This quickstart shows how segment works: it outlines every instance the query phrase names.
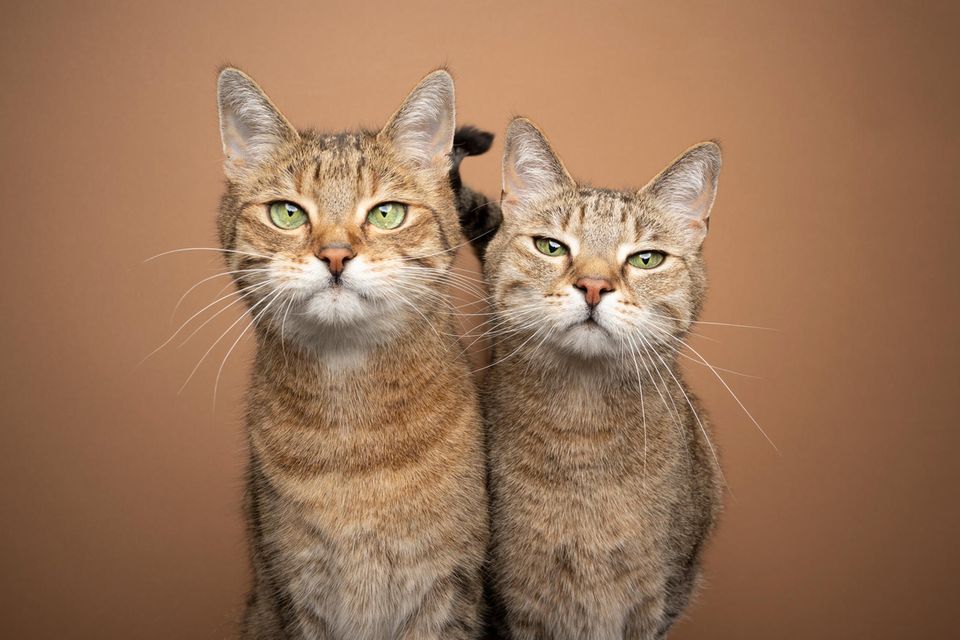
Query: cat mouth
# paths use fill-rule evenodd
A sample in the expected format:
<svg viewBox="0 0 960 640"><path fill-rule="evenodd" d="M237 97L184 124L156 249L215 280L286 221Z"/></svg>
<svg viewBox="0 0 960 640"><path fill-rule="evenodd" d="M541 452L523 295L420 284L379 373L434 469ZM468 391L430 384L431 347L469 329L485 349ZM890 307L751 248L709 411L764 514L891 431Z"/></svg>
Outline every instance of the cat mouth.
<svg viewBox="0 0 960 640"><path fill-rule="evenodd" d="M600 325L595 317L591 312L587 318L573 326L577 327L581 327L593 331L599 331L607 333L607 329Z"/></svg>

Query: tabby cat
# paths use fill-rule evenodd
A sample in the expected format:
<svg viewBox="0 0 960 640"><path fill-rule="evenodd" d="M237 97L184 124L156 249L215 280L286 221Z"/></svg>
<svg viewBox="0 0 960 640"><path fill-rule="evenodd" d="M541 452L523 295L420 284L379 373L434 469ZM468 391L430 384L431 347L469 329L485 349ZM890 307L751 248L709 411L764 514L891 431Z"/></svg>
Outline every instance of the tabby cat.
<svg viewBox="0 0 960 640"><path fill-rule="evenodd" d="M503 167L502 225L488 246L485 267L496 315L494 361L483 396L489 431L492 532L492 590L507 633L514 640L579 640L648 639L663 637L686 604L698 579L700 551L719 514L721 477L703 411L684 384L676 363L679 343L700 310L706 283L701 251L721 165L720 148L710 141L690 148L640 191L617 191L578 186L541 133L528 119L514 119L508 130Z"/></svg>
<svg viewBox="0 0 960 640"><path fill-rule="evenodd" d="M456 203L474 198L460 194L456 166L464 155L485 151L491 141L478 131L468 129L455 146L454 86L450 74L441 70L424 77L381 131L331 134L295 130L254 82L242 72L228 67L219 74L218 96L227 185L217 224L227 264L247 301L254 322L257 346L247 411L249 453L247 503L254 581L243 624L243 638L303 638L331 640L476 638L479 631L482 563L489 536L482 429L476 395L453 328L444 289L461 236Z"/></svg>

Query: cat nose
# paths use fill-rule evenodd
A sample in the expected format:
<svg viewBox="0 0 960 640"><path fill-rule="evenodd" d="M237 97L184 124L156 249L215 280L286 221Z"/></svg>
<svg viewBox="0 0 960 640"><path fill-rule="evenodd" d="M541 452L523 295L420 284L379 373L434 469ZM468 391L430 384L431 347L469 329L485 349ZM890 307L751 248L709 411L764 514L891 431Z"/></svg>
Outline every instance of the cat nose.
<svg viewBox="0 0 960 640"><path fill-rule="evenodd" d="M344 269L346 263L355 256L351 247L344 245L327 245L319 250L316 254L321 261L325 262L332 275L336 278L340 276Z"/></svg>
<svg viewBox="0 0 960 640"><path fill-rule="evenodd" d="M612 283L608 280L604 278L591 276L586 276L578 279L575 283L575 287L583 291L586 302L591 307L596 306L600 301L603 294L614 290Z"/></svg>

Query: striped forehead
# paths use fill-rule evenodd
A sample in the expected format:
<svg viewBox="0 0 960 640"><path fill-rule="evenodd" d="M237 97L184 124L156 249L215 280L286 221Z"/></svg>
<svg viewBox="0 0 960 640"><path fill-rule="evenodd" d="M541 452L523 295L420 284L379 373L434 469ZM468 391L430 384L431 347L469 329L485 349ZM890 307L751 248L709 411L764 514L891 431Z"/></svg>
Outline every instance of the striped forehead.
<svg viewBox="0 0 960 640"><path fill-rule="evenodd" d="M285 189L312 200L320 214L336 221L342 221L352 216L359 201L370 196L375 182L367 169L367 158L373 151L371 142L364 133L309 137L309 134L287 163L284 171L275 176L280 182L277 188Z"/></svg>
<svg viewBox="0 0 960 640"><path fill-rule="evenodd" d="M613 191L590 189L582 189L578 192L577 202L566 208L562 231L579 239L582 249L595 253L606 253L615 251L620 244L640 242L650 239L657 231L643 212L642 202L635 194Z"/></svg>
<svg viewBox="0 0 960 640"><path fill-rule="evenodd" d="M310 196L315 202L319 212L337 221L343 221L353 215L359 200L369 196L368 189L370 181L366 177L364 169L369 146L364 144L361 134L346 134L335 136L327 136L318 138L309 162L303 172L305 194Z"/></svg>

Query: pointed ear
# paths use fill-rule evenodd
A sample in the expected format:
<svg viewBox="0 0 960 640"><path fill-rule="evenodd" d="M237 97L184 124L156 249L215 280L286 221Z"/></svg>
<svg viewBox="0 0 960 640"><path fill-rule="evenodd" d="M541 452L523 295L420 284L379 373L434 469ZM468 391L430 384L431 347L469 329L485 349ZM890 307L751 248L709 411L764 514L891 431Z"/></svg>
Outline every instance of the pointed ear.
<svg viewBox="0 0 960 640"><path fill-rule="evenodd" d="M378 137L388 141L405 156L421 166L435 166L446 172L451 168L450 154L453 148L455 125L455 99L453 79L446 70L437 70L426 76L413 90L381 131Z"/></svg>
<svg viewBox="0 0 960 640"><path fill-rule="evenodd" d="M279 144L299 137L295 130L255 82L247 75L235 68L224 68L218 76L218 99L221 135L225 160L225 172L230 179L239 178L270 155Z"/></svg>
<svg viewBox="0 0 960 640"><path fill-rule="evenodd" d="M506 134L502 173L502 204L507 207L513 205L530 203L559 190L575 186L575 183L541 131L530 120L523 118L515 118L510 124Z"/></svg>
<svg viewBox="0 0 960 640"><path fill-rule="evenodd" d="M640 192L650 195L663 210L679 219L691 232L695 241L699 243L705 238L709 224L709 216L716 195L718 179L722 163L720 146L714 142L704 142L691 147L644 187Z"/></svg>

